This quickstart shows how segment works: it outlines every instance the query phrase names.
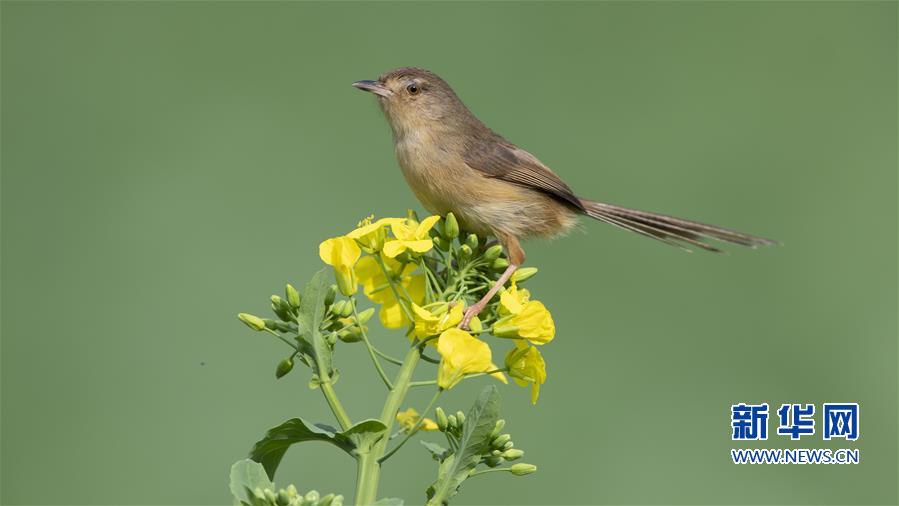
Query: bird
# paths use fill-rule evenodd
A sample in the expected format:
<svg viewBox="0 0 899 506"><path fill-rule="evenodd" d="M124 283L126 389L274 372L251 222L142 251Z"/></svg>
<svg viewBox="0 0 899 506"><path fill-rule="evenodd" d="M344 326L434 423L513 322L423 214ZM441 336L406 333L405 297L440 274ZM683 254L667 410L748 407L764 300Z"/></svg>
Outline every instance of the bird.
<svg viewBox="0 0 899 506"><path fill-rule="evenodd" d="M480 235L494 235L502 245L509 260L509 266L480 300L466 309L460 328L467 328L472 318L482 311L499 290L525 261L525 253L521 245L522 239L559 236L570 230L583 215L687 251L692 247L715 253L723 252L709 240L716 240L753 248L778 244L773 240L695 221L608 204L579 197L559 176L532 154L510 142L489 128L472 113L446 81L433 72L419 67L402 67L384 73L375 80L362 80L352 83L353 87L374 94L392 131L395 154L403 175L416 197L428 211L442 215L452 212L462 228Z"/></svg>

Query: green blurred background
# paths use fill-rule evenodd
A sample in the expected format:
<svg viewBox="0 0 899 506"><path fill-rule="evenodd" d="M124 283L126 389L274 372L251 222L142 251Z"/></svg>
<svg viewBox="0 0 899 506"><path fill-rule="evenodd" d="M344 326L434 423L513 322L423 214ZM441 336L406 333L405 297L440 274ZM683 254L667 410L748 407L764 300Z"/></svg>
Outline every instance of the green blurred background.
<svg viewBox="0 0 899 506"><path fill-rule="evenodd" d="M481 119L508 138L534 152L586 197L722 224L780 239L784 247L719 256L683 253L591 221L566 239L527 244L528 262L542 270L529 286L552 310L559 330L555 343L544 348L550 374L538 406L530 406L526 389L502 388L508 428L540 472L523 479L505 475L470 480L456 504L897 504L897 4L893 2L500 3L2 2L2 503L6 504L226 504L228 469L266 429L292 416L331 421L321 396L306 388L304 373L274 381L273 368L285 352L283 345L247 329L234 318L238 311L267 313L267 298L286 282L303 283L319 266L318 241L348 231L364 214L399 215L417 205L395 165L388 128L372 98L349 85L397 66L422 65L443 75ZM765 447L860 447L858 466L736 466L729 459L730 442L729 406L738 402L829 402L861 403L861 439L850 443L771 436ZM329 446L308 444L289 451L277 482L353 496L354 464ZM343 375L337 388L354 419L377 414L383 397L362 347L342 346L337 361ZM420 504L437 467L416 443L388 462L380 493ZM443 397L445 407L465 410L481 385L474 382ZM397 354L405 339L376 327L375 340ZM420 408L431 394L421 390L409 402Z"/></svg>

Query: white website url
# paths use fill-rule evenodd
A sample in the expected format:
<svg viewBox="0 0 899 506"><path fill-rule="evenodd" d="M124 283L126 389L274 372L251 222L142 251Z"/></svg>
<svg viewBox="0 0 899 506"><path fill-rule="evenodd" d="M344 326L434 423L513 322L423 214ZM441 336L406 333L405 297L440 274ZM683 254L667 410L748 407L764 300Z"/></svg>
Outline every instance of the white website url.
<svg viewBox="0 0 899 506"><path fill-rule="evenodd" d="M730 449L731 457L734 464L858 464L860 457L859 449Z"/></svg>

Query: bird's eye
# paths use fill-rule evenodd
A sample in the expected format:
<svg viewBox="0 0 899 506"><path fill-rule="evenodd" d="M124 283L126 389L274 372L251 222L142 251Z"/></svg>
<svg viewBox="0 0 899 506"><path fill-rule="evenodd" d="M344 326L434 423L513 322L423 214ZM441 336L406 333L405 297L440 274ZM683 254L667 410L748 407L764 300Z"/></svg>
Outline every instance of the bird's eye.
<svg viewBox="0 0 899 506"><path fill-rule="evenodd" d="M419 94L420 90L419 86L413 83L414 84L411 84L407 85L406 90L407 90L409 94L414 95Z"/></svg>

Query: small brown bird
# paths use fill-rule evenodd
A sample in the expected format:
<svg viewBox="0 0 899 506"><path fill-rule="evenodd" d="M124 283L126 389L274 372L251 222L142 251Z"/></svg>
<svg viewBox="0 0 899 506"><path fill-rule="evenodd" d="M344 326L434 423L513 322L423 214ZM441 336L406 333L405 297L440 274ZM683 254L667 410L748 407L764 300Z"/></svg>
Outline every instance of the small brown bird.
<svg viewBox="0 0 899 506"><path fill-rule="evenodd" d="M461 326L466 329L471 318L479 313L525 259L519 239L535 236L549 237L564 233L574 225L579 215L586 215L604 222L689 251L688 246L695 246L711 252L722 252L707 241L713 239L751 247L776 244L770 240L715 226L659 214L625 208L580 198L557 175L530 153L516 146L491 130L473 115L444 80L431 71L407 66L387 72L375 80L356 81L352 86L375 94L393 132L395 152L404 177L423 206L430 211L443 215L452 211L464 229L480 234L493 234L500 240L508 254L510 265L484 297L467 310Z"/></svg>

